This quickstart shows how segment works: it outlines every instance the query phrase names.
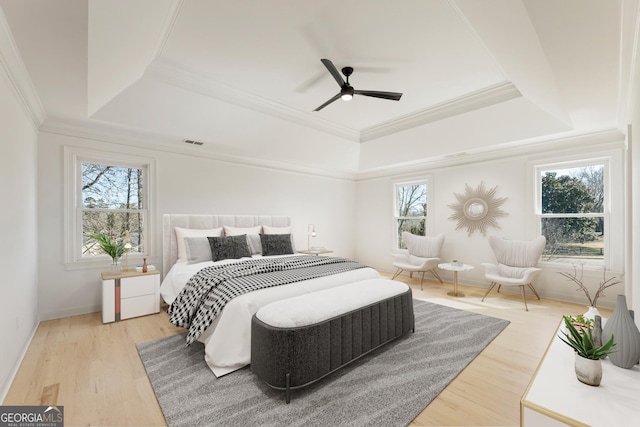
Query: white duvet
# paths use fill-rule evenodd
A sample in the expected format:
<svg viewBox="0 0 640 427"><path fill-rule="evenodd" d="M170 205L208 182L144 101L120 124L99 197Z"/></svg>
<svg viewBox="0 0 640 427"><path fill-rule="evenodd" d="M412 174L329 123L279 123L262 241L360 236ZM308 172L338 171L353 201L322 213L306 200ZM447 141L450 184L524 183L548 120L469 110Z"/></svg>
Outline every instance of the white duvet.
<svg viewBox="0 0 640 427"><path fill-rule="evenodd" d="M218 377L237 370L250 363L251 319L258 309L271 302L288 298L363 280L380 277L377 271L371 268L362 268L343 273L275 287L258 290L237 297L230 301L207 329L198 339L205 344L205 359L212 372ZM169 304L173 302L191 276L201 269L210 266L238 262L244 259L192 264L179 261L171 269L163 281L160 290L162 298Z"/></svg>

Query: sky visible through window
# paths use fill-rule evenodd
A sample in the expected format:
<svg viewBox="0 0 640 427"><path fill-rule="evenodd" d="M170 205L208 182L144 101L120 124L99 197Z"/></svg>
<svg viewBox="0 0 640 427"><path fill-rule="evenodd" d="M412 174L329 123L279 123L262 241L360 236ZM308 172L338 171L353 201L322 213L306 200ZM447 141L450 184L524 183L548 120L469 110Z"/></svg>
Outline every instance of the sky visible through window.
<svg viewBox="0 0 640 427"><path fill-rule="evenodd" d="M129 168L101 165L89 163L82 163L82 196L83 206L89 208L105 208L109 209L140 208L142 179L142 170L134 168Z"/></svg>
<svg viewBox="0 0 640 427"><path fill-rule="evenodd" d="M93 240L86 236L92 233L105 233L114 240L122 240L130 242L132 246L131 252L143 252L143 227L144 217L142 212L143 204L143 189L144 177L142 169L105 165L93 163L82 163L81 167L82 173L82 214L83 256L92 255L98 255L102 253L100 249Z"/></svg>

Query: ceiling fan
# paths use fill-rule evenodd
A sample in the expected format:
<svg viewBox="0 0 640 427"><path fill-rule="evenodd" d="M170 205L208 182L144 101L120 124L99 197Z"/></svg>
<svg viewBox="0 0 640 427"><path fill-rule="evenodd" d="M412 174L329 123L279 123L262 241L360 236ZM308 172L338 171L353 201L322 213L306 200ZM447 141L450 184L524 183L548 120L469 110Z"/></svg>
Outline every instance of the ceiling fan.
<svg viewBox="0 0 640 427"><path fill-rule="evenodd" d="M314 111L319 111L333 102L341 98L346 101L352 100L353 94L398 101L400 99L403 93L363 90L356 90L349 84L349 78L354 70L352 67L345 67L341 70L346 78L346 83L332 62L328 59L321 59L321 61L325 66L341 88L339 93L315 109Z"/></svg>

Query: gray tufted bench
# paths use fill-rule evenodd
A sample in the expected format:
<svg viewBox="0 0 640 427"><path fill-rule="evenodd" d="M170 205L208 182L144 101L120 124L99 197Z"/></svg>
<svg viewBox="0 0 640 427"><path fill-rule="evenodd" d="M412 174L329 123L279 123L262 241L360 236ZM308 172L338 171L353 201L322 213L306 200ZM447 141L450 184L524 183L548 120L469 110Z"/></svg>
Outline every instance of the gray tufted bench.
<svg viewBox="0 0 640 427"><path fill-rule="evenodd" d="M411 290L406 284L386 279L371 279L273 302L261 308L252 318L251 341L251 369L257 377L273 388L286 391L286 403L290 402L290 391L310 384L330 374L338 369L414 329L413 303Z"/></svg>

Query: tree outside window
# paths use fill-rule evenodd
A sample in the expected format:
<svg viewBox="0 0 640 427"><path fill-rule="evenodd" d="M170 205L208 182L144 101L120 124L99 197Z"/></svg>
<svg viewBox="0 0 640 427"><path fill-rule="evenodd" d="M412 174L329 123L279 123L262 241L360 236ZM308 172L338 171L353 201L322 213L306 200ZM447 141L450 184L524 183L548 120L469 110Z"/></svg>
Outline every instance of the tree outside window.
<svg viewBox="0 0 640 427"><path fill-rule="evenodd" d="M583 263L602 264L604 260L605 240L605 193L604 178L605 168L603 163L585 166L540 170L540 197L539 204L541 208L540 220L541 231L548 241L542 257L546 260L561 262L570 262L579 261Z"/></svg>
<svg viewBox="0 0 640 427"><path fill-rule="evenodd" d="M403 230L418 235L425 235L427 211L427 183L419 183L396 184L395 189L395 217L397 234L396 237L397 247L401 249L406 248L401 237Z"/></svg>
<svg viewBox="0 0 640 427"><path fill-rule="evenodd" d="M123 240L131 243L130 253L144 252L144 226L146 211L144 207L144 197L145 175L144 168L132 167L124 167L88 162L81 162L81 215L82 237L82 257L88 257L104 254L94 240L88 238L87 234L104 232L114 240Z"/></svg>

